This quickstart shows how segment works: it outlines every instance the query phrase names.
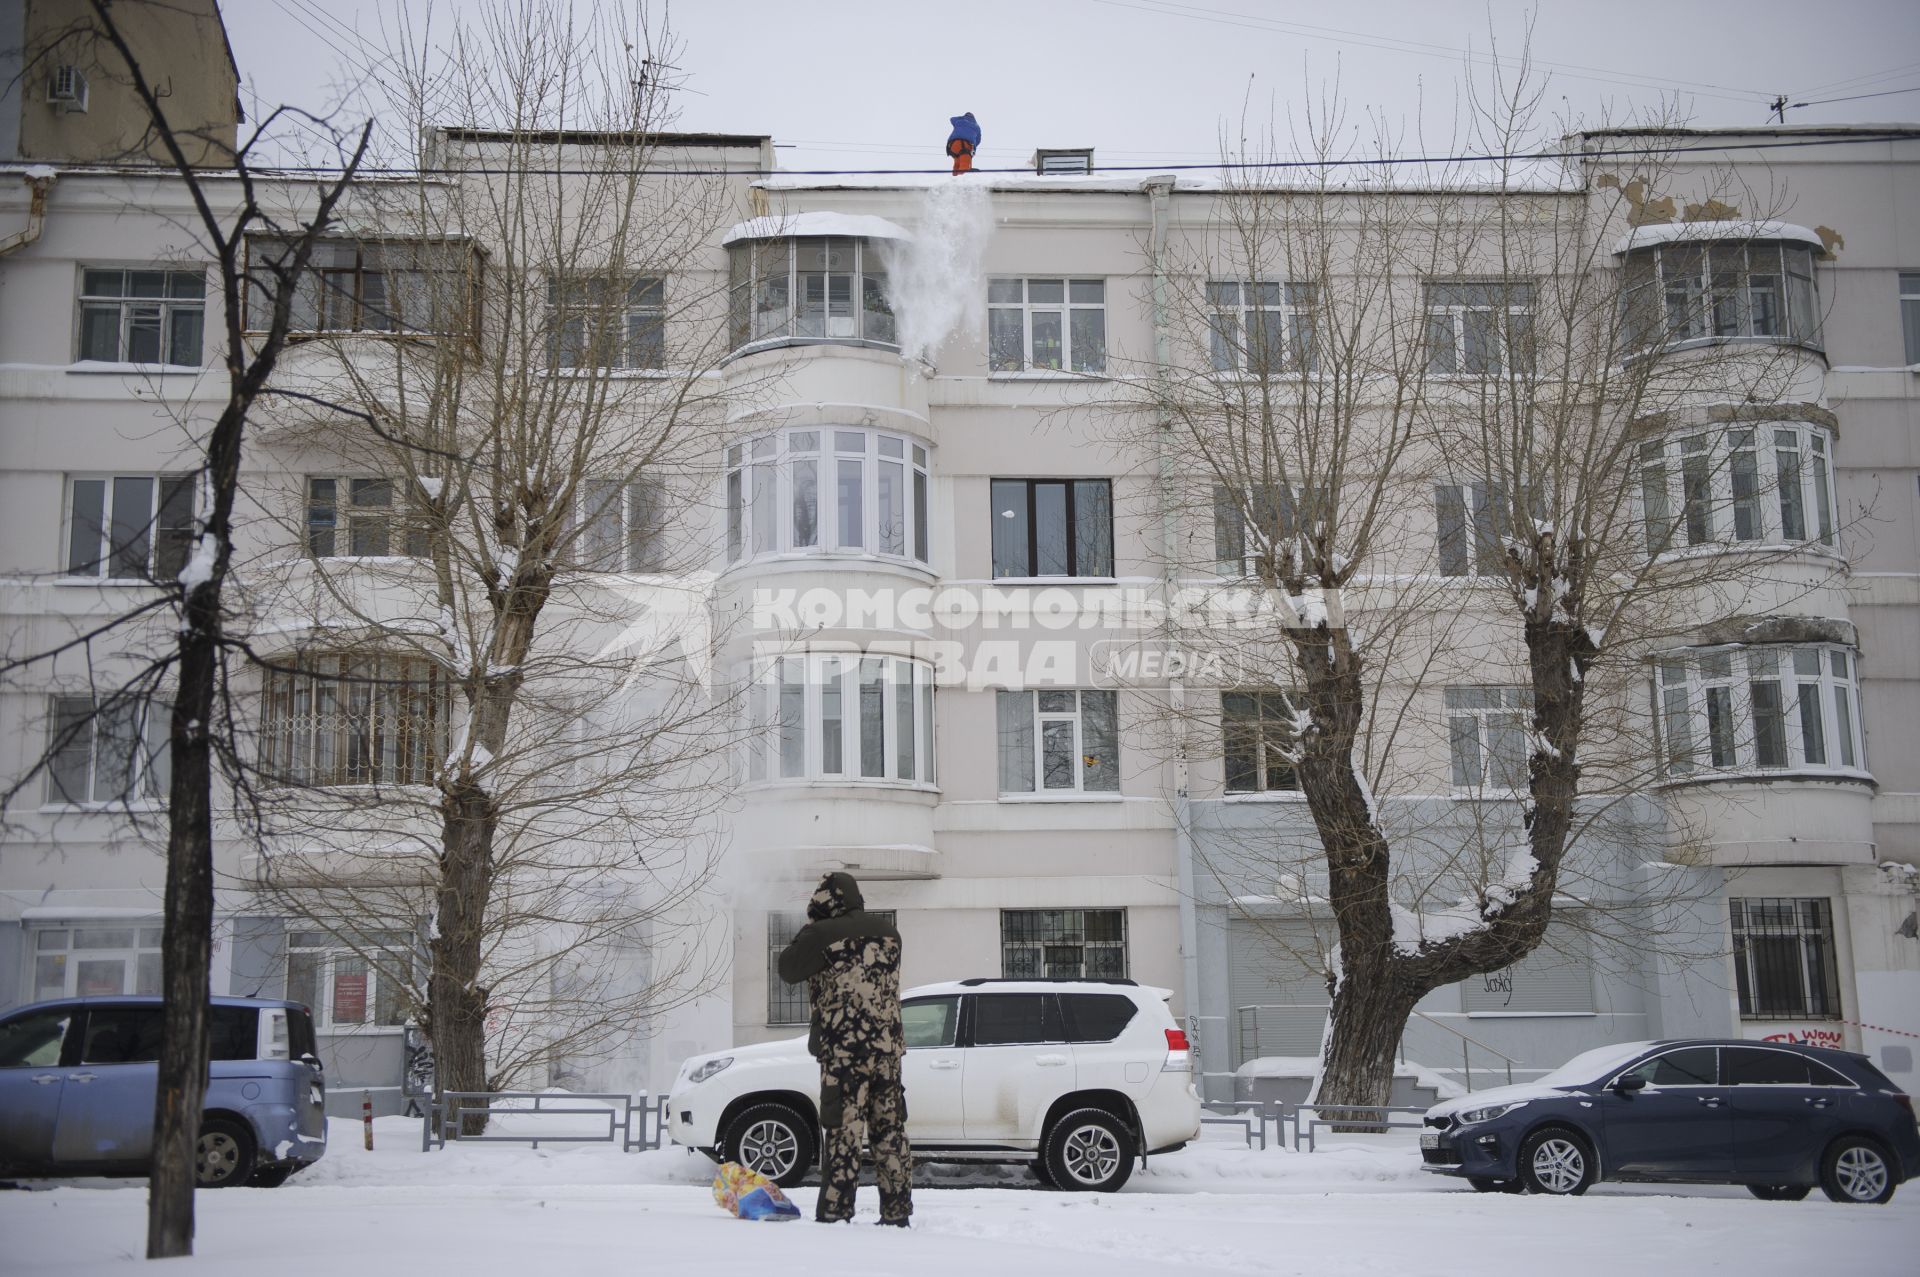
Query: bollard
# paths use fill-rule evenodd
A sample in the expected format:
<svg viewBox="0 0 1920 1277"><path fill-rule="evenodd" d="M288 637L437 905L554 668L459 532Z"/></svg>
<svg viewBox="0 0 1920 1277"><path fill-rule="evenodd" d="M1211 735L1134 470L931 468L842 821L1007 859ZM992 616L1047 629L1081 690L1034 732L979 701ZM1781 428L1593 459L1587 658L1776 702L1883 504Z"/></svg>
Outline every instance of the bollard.
<svg viewBox="0 0 1920 1277"><path fill-rule="evenodd" d="M374 1147L373 1126L373 1115L370 1091L363 1091L363 1112L364 1146L367 1151L372 1151Z"/></svg>

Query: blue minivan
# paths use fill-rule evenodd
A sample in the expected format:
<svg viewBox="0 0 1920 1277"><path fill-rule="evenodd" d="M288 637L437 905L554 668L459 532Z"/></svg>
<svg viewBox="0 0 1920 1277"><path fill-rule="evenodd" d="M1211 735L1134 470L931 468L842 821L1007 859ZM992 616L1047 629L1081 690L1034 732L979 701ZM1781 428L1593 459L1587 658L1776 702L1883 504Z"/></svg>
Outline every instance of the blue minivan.
<svg viewBox="0 0 1920 1277"><path fill-rule="evenodd" d="M149 1165L162 1020L161 998L149 996L67 998L24 1006L0 1018L0 1174L23 1176L143 1175ZM200 1187L277 1186L325 1152L324 1079L309 1013L301 1004L270 1000L214 997L209 1011L210 1071L197 1150L197 1174Z"/></svg>
<svg viewBox="0 0 1920 1277"><path fill-rule="evenodd" d="M1817 1185L1831 1200L1848 1203L1885 1203L1901 1182L1920 1173L1920 1130L1912 1101L1862 1054L1812 1047L1731 1039L1629 1043L1590 1050L1534 1083L1493 1089L1444 1102L1427 1111L1421 1143L1426 1170L1467 1178L1475 1190L1577 1195L1599 1180L1738 1184L1763 1200L1799 1201Z"/></svg>

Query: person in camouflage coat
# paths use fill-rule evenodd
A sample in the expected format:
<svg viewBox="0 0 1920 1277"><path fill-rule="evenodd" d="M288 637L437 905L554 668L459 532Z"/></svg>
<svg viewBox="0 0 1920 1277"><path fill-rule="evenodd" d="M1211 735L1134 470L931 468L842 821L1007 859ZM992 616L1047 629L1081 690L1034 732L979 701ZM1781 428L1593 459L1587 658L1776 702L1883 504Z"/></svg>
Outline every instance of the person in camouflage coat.
<svg viewBox="0 0 1920 1277"><path fill-rule="evenodd" d="M881 1223L906 1227L911 1211L911 1158L900 1072L904 1046L899 992L900 938L894 924L864 910L864 898L851 874L827 873L808 902L808 922L779 957L779 976L788 983L807 982L811 1002L809 1050L821 1066L822 1183L814 1216L821 1222L849 1221L853 1218L863 1131L872 1150L880 1192Z"/></svg>

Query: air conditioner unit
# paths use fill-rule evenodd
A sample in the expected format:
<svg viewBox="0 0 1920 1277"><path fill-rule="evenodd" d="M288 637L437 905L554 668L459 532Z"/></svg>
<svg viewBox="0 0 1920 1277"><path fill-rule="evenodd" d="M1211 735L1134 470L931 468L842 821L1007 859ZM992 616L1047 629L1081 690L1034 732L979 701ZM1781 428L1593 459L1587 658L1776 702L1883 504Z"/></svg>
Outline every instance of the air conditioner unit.
<svg viewBox="0 0 1920 1277"><path fill-rule="evenodd" d="M47 101L64 112L85 112L88 106L89 88L87 78L83 72L73 65L62 65L53 68L50 74Z"/></svg>

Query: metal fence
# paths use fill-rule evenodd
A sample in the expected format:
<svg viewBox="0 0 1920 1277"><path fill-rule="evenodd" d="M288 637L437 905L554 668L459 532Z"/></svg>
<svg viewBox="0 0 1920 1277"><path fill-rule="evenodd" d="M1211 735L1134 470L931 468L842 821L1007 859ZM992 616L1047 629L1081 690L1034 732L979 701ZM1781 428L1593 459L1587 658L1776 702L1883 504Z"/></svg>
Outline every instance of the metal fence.
<svg viewBox="0 0 1920 1277"><path fill-rule="evenodd" d="M648 1095L562 1093L527 1091L499 1091L495 1092L444 1092L433 1098L422 1117L422 1152L444 1147L451 1140L459 1143L506 1142L527 1144L536 1149L543 1143L613 1143L627 1153L661 1148L666 1126L666 1096L649 1099ZM604 1116L607 1130L581 1134L550 1130L511 1134L498 1133L494 1118L532 1119L548 1122L557 1117ZM489 1120L489 1133L462 1136L459 1129L463 1114L485 1113ZM498 1101L515 1101L512 1108L497 1108Z"/></svg>

